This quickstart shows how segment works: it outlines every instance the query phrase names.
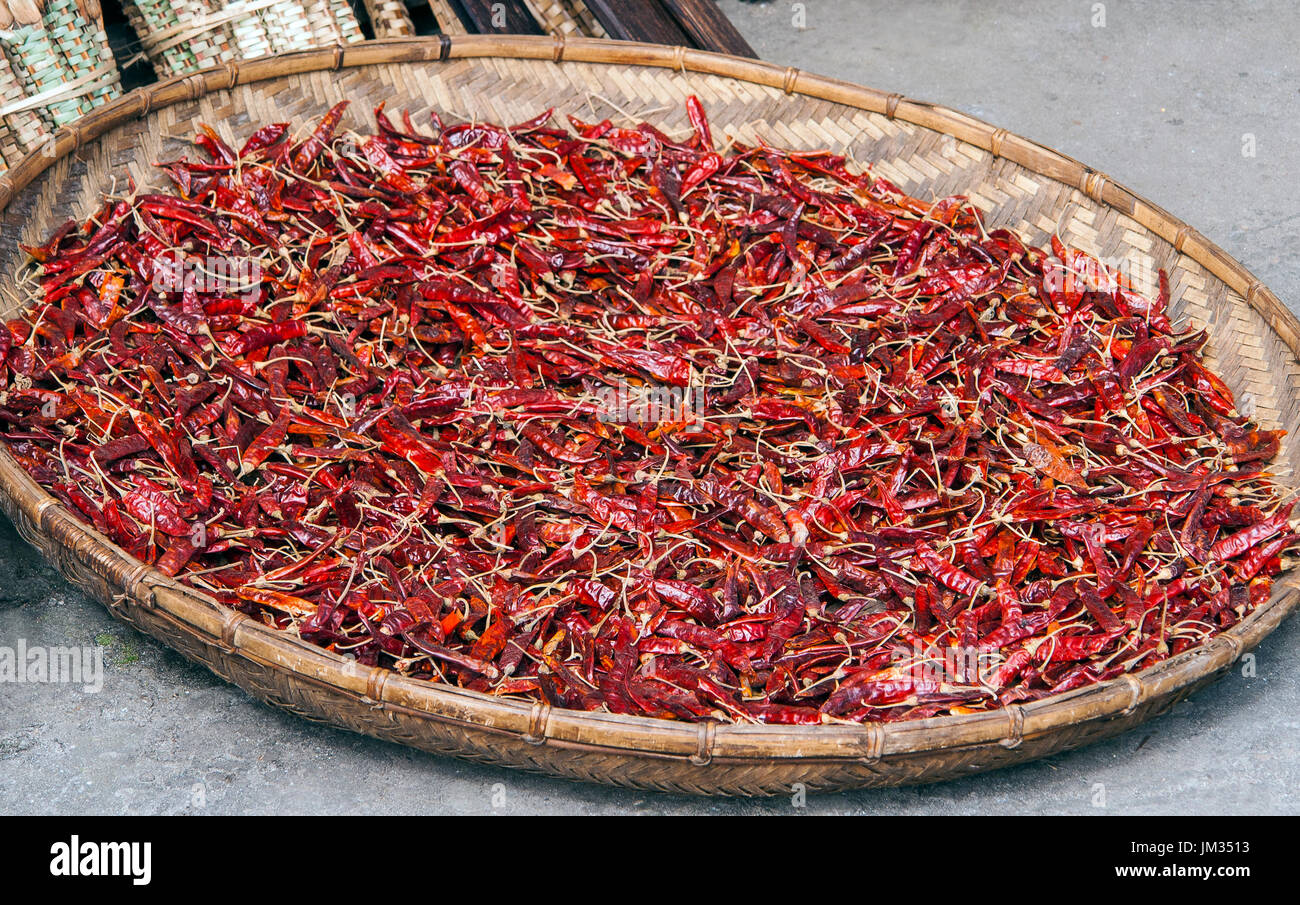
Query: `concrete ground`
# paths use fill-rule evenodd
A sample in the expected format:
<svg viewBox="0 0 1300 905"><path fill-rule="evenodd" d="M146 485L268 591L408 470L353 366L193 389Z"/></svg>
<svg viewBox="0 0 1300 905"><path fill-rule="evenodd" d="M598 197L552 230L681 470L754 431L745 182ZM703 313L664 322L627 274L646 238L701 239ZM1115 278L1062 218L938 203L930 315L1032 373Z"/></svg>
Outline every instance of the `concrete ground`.
<svg viewBox="0 0 1300 905"><path fill-rule="evenodd" d="M1300 35L1300 12L1287 0L1275 2L1008 2L884 2L833 0L755 4L719 1L763 58L952 106L1061 150L1109 174L1194 225L1242 261L1292 306L1300 302L1300 261L1289 251L1300 224L1300 81L1293 52ZM312 724L265 707L119 623L54 575L0 518L0 646L98 645L105 652L105 687L97 694L66 686L15 683L0 687L0 813L798 813L792 801L710 801L603 789L442 759ZM1294 664L1300 648L1300 620L1292 619L1258 649L1253 676L1234 674L1169 713L1115 740L1019 768L923 788L810 796L805 811L817 813L1296 813L1300 806L1300 684Z"/></svg>

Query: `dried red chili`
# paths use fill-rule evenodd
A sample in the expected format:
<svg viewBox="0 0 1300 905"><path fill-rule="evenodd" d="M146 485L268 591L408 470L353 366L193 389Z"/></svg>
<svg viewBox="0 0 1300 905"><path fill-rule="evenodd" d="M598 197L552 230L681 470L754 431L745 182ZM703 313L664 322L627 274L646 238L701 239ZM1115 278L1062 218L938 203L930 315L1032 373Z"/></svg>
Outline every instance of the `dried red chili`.
<svg viewBox="0 0 1300 905"><path fill-rule="evenodd" d="M258 129L237 153L208 128L195 141L211 160L165 163L177 191L111 199L85 224L68 223L32 253L33 296L24 316L0 327L0 438L35 479L124 548L228 604L358 661L486 692L544 698L555 705L675 718L797 723L900 719L983 709L1040 697L1150 665L1236 623L1262 600L1300 538L1265 468L1282 436L1254 426L1199 357L1207 335L1174 330L1166 275L1150 300L1094 259L1053 237L1050 252L994 229L961 197L923 203L833 154L736 145L718 153L701 105L692 97L682 141L648 125L554 124L549 113L515 127L435 122L430 136L377 112L377 135L347 132L339 104L299 143L283 123ZM213 262L257 261L262 273L239 288L201 280ZM159 280L179 268L194 279Z"/></svg>

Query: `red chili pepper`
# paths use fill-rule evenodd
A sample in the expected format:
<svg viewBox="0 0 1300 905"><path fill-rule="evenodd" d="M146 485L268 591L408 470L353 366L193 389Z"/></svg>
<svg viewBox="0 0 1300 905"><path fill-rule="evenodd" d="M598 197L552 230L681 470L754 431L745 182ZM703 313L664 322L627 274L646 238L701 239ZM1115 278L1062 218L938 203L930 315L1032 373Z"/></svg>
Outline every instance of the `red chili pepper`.
<svg viewBox="0 0 1300 905"><path fill-rule="evenodd" d="M917 544L916 555L923 567L944 585L961 594L973 596L983 591L986 586L983 582L966 573L941 557L928 544Z"/></svg>
<svg viewBox="0 0 1300 905"><path fill-rule="evenodd" d="M1232 559L1245 553L1257 544L1271 537L1287 526L1293 504L1288 504L1271 517L1242 531L1219 540L1210 548L1208 556L1211 561L1220 561Z"/></svg>
<svg viewBox="0 0 1300 905"><path fill-rule="evenodd" d="M710 150L713 146L713 140L706 114L700 101L695 95L688 95L686 102L687 113L695 133L697 147Z"/></svg>
<svg viewBox="0 0 1300 905"><path fill-rule="evenodd" d="M833 154L731 144L717 151L702 106L689 100L690 134L679 140L650 125L550 124L550 111L510 129L486 123L435 125L432 135L376 110L376 132L336 141L344 106L336 106L295 146L285 123L258 128L237 153L207 128L196 139L208 159L164 164L175 191L120 198L29 250L38 270L21 316L0 327L0 436L17 462L75 513L157 568L316 645L425 679L567 707L675 718L797 723L897 720L990 709L1099 681L1188 649L1249 615L1300 541L1268 469L1282 436L1237 413L1231 390L1202 363L1207 334L1173 331L1167 276L1154 300L1060 237L1036 249L1005 229L989 231L965 199L915 199ZM259 263L258 281L238 292L196 276L165 285L166 267L209 269L234 254Z"/></svg>
<svg viewBox="0 0 1300 905"><path fill-rule="evenodd" d="M309 170L332 140L336 129L348 104L345 100L332 107L313 131L307 140L302 143L295 154L293 160L294 169L301 174Z"/></svg>
<svg viewBox="0 0 1300 905"><path fill-rule="evenodd" d="M280 323L256 326L234 337L227 346L228 354L234 357L241 357L258 350L274 345L305 336L307 327L300 321L287 321Z"/></svg>
<svg viewBox="0 0 1300 905"><path fill-rule="evenodd" d="M246 474L257 469L283 444L287 436L291 418L289 408L283 408L273 423L258 435L241 456L241 473Z"/></svg>
<svg viewBox="0 0 1300 905"><path fill-rule="evenodd" d="M174 537L188 537L193 531L192 525L183 519L178 508L160 487L140 478L135 489L123 496L122 501L124 508L150 531L157 530Z"/></svg>

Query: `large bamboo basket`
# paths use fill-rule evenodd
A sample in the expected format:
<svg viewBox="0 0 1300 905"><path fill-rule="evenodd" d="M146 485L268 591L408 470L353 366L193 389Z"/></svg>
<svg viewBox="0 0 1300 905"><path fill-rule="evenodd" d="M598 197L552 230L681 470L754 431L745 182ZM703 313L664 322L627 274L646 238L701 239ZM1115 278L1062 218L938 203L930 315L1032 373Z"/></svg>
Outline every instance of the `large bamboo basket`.
<svg viewBox="0 0 1300 905"><path fill-rule="evenodd" d="M459 36L387 40L238 63L144 87L59 131L55 158L30 157L0 179L0 316L18 307L12 276L23 260L17 242L37 240L66 218L91 212L102 189L131 177L141 186L161 181L149 164L179 156L198 122L212 123L230 141L273 119L304 122L343 98L355 102L348 115L359 126L379 100L419 116L436 107L444 116L518 122L549 106L584 116L646 115L670 129L685 127L683 103L689 93L700 95L713 119L715 134L801 147L841 147L911 193L926 197L965 192L986 212L990 224L1014 227L1039 244L1058 228L1066 241L1111 259L1119 257L1168 268L1178 312L1210 327L1213 364L1266 425L1300 429L1300 322L1250 273L1195 230L1100 173L1053 151L949 109L754 61L689 50L594 40ZM809 790L928 782L1037 758L1119 733L1162 712L1226 670L1295 608L1300 590L1284 577L1274 598L1241 624L1207 644L1135 675L995 712L894 724L803 727L696 724L552 709L414 680L336 656L217 604L129 557L46 495L0 448L0 505L21 533L73 582L131 624L256 696L302 716L440 753L610 784L694 793L753 795L781 793L800 783ZM1288 437L1277 467L1288 475L1300 448Z"/></svg>

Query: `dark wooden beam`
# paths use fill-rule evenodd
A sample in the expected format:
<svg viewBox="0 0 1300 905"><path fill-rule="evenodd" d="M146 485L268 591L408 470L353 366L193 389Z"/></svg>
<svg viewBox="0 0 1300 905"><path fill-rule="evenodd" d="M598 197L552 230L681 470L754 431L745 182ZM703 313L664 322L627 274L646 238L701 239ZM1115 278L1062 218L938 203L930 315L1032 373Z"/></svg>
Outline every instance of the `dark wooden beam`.
<svg viewBox="0 0 1300 905"><path fill-rule="evenodd" d="M521 0L506 3L501 0L452 0L452 4L461 16L462 20L471 31L484 34L527 34L538 35L545 34Z"/></svg>
<svg viewBox="0 0 1300 905"><path fill-rule="evenodd" d="M691 47L756 58L756 53L712 0L586 0L588 7L610 36L615 39ZM469 31L484 34L544 34L523 0L451 0L451 4Z"/></svg>
<svg viewBox="0 0 1300 905"><path fill-rule="evenodd" d="M753 58L757 58L757 54L731 22L718 8L714 0L659 0L663 7L670 13L699 49L726 53Z"/></svg>
<svg viewBox="0 0 1300 905"><path fill-rule="evenodd" d="M611 37L619 40L640 41L679 46L696 46L671 14L656 0L585 0L588 7Z"/></svg>

